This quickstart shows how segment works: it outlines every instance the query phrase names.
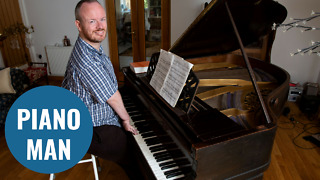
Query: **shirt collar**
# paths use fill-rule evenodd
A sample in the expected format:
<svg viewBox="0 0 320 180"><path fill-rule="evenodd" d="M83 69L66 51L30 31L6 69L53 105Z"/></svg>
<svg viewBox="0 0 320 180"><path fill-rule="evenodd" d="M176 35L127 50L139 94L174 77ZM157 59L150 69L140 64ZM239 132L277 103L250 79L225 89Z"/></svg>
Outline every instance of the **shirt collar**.
<svg viewBox="0 0 320 180"><path fill-rule="evenodd" d="M85 41L79 36L78 37L79 41L80 39L80 44L85 46L89 49L88 50L94 53L96 53L100 55L102 55L104 53L103 50L102 46L100 44L99 51L93 47L88 43Z"/></svg>

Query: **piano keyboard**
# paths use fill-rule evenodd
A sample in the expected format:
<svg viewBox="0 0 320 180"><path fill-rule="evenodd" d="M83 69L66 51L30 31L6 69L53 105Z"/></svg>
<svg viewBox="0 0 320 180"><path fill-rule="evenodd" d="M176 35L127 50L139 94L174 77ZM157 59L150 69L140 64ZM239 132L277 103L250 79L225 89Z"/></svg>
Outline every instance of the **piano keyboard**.
<svg viewBox="0 0 320 180"><path fill-rule="evenodd" d="M130 121L131 125L137 129L139 133L138 135L133 135L135 140L153 173L156 179L163 180L171 180L184 179L187 174L191 172L191 165L188 160L184 155L178 148L177 146L167 133L166 133L158 122L154 119L150 113L144 110L139 109L133 102L130 97L123 97L124 104L130 116Z"/></svg>

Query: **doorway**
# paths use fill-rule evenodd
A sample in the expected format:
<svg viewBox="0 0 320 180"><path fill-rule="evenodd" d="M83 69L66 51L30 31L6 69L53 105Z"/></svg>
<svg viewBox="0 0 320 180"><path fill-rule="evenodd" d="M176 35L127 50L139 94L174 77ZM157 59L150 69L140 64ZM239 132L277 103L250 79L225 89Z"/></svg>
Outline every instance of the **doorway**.
<svg viewBox="0 0 320 180"><path fill-rule="evenodd" d="M113 1L106 1L108 24L108 32L110 52L110 58L114 66L115 72L119 82L123 81L123 76L121 69L128 66L132 62L150 60L153 53L159 52L161 48L167 50L170 48L170 1L166 0L115 0Z"/></svg>

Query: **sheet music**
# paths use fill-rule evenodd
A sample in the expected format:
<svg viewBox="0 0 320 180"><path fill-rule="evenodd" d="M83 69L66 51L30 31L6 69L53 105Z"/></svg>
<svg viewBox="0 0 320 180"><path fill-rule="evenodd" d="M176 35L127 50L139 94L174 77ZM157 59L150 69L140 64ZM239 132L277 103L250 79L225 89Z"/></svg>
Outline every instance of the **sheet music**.
<svg viewBox="0 0 320 180"><path fill-rule="evenodd" d="M173 59L171 58L171 54L170 54L166 51L161 49L160 52L160 56L159 56L157 65L153 75L150 82L150 85L160 94L161 89L168 73Z"/></svg>
<svg viewBox="0 0 320 180"><path fill-rule="evenodd" d="M186 61L182 58L172 53L165 51L161 49L159 59L153 76L150 82L150 85L174 108L181 93L193 64Z"/></svg>

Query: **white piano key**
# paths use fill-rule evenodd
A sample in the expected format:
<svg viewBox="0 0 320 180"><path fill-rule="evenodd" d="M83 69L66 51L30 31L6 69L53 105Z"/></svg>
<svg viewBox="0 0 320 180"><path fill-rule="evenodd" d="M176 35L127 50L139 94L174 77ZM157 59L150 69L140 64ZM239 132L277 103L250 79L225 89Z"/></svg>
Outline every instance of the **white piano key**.
<svg viewBox="0 0 320 180"><path fill-rule="evenodd" d="M173 159L169 159L158 162L157 161L153 155L155 153L168 151L165 149L154 152L151 152L149 148L154 146L163 145L160 143L148 146L145 142L144 140L155 137L157 137L156 135L144 138L141 134L146 132L140 132L138 131L139 134L137 135L133 135L135 140L137 143L141 151L153 173L155 177L159 180L167 180L166 176L164 173L164 172L180 168L178 166L172 167L164 170L163 171L159 165L161 163L172 161L174 161ZM133 127L137 128L136 127L134 123L139 122L147 121L145 119L137 120L134 122L133 122L131 118L130 119L130 123ZM178 175L170 178L167 178L171 180L178 178L184 177L183 173L182 175ZM137 115L132 115L131 117L141 116L143 114L135 114Z"/></svg>

